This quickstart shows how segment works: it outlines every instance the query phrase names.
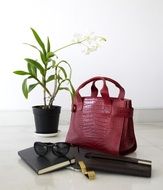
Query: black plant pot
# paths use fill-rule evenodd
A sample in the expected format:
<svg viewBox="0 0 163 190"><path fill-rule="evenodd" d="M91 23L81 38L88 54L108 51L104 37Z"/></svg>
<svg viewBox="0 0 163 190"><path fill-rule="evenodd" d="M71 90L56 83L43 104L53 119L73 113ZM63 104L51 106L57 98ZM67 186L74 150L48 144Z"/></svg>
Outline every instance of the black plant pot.
<svg viewBox="0 0 163 190"><path fill-rule="evenodd" d="M33 111L34 117L36 129L36 134L38 134L44 136L53 136L57 134L58 133L58 129L59 119L61 108L60 106L52 106L52 108L50 109L44 109L43 106L34 106L32 107Z"/></svg>

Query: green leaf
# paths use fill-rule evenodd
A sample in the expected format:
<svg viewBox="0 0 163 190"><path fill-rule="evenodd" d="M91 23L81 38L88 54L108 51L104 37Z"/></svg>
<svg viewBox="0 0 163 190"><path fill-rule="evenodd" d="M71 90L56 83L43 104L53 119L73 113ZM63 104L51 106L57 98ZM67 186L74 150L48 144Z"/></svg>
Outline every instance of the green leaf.
<svg viewBox="0 0 163 190"><path fill-rule="evenodd" d="M46 55L45 45L44 44L37 32L32 28L31 29L36 40L42 49L44 54Z"/></svg>
<svg viewBox="0 0 163 190"><path fill-rule="evenodd" d="M53 68L58 66L56 66L56 61L54 60L52 60L52 66Z"/></svg>
<svg viewBox="0 0 163 190"><path fill-rule="evenodd" d="M60 87L59 90L65 90L71 93L71 92L68 87Z"/></svg>
<svg viewBox="0 0 163 190"><path fill-rule="evenodd" d="M55 75L50 75L47 80L46 82L49 82L55 79Z"/></svg>
<svg viewBox="0 0 163 190"><path fill-rule="evenodd" d="M38 62L32 59L27 58L24 60L28 61L26 62L32 65L38 69L43 76L45 75L45 71L41 64Z"/></svg>
<svg viewBox="0 0 163 190"><path fill-rule="evenodd" d="M37 68L32 64L28 63L28 65L27 65L29 73L34 76L37 77Z"/></svg>
<svg viewBox="0 0 163 190"><path fill-rule="evenodd" d="M58 87L58 90L56 91L62 90L66 90L70 92L72 100L75 94L75 90L72 84L70 79L65 79L61 81ZM68 82L67 86L69 83L70 87L62 87L62 85L67 81Z"/></svg>
<svg viewBox="0 0 163 190"><path fill-rule="evenodd" d="M52 57L54 57L54 53L52 52L48 52L46 56L47 60L48 59Z"/></svg>
<svg viewBox="0 0 163 190"><path fill-rule="evenodd" d="M50 50L50 41L48 36L47 41L47 51L49 54Z"/></svg>
<svg viewBox="0 0 163 190"><path fill-rule="evenodd" d="M29 85L29 89L28 92L30 92L39 84L37 83Z"/></svg>
<svg viewBox="0 0 163 190"><path fill-rule="evenodd" d="M23 43L25 44L32 47L40 52L41 52L40 49L39 49L35 46L31 44L27 43Z"/></svg>
<svg viewBox="0 0 163 190"><path fill-rule="evenodd" d="M22 84L22 90L25 97L26 98L28 98L28 90L27 83L27 79L24 79L23 83Z"/></svg>
<svg viewBox="0 0 163 190"><path fill-rule="evenodd" d="M30 46L39 51L41 59L44 64L46 63L46 56L45 56L43 52L42 54L42 51L35 46L27 43L23 43Z"/></svg>
<svg viewBox="0 0 163 190"><path fill-rule="evenodd" d="M29 73L24 71L18 70L16 71L15 71L12 73L19 75L29 75Z"/></svg>
<svg viewBox="0 0 163 190"><path fill-rule="evenodd" d="M58 64L58 66L62 64L66 64L69 68L69 78L71 78L72 69L70 65L67 61L63 60L61 60Z"/></svg>
<svg viewBox="0 0 163 190"><path fill-rule="evenodd" d="M57 66L60 70L59 69L59 73L61 70L64 75L65 79L67 78L67 74L65 69L63 67L59 66ZM58 74L59 76L61 75L59 74ZM61 76L61 78L62 78L62 77Z"/></svg>
<svg viewBox="0 0 163 190"><path fill-rule="evenodd" d="M72 92L72 96L74 96L76 91L75 90L70 79L67 79L69 82Z"/></svg>
<svg viewBox="0 0 163 190"><path fill-rule="evenodd" d="M46 61L46 56L41 52L40 51L40 56L42 61L44 64L45 66L47 59Z"/></svg>

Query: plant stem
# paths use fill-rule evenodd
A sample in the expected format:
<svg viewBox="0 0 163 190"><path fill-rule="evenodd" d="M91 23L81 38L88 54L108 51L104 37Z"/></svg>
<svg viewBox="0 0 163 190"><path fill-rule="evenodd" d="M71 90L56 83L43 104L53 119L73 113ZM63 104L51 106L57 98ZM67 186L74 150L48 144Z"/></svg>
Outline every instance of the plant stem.
<svg viewBox="0 0 163 190"><path fill-rule="evenodd" d="M43 97L44 103L45 109L46 107L46 91L44 87L43 91L43 95L44 99ZM43 79L43 83L46 88L46 86L45 79Z"/></svg>
<svg viewBox="0 0 163 190"><path fill-rule="evenodd" d="M73 45L79 44L87 40L88 39L85 39L77 42L73 42L60 48L59 48L53 52L55 53L63 49Z"/></svg>
<svg viewBox="0 0 163 190"><path fill-rule="evenodd" d="M43 84L45 88L43 89L44 99L43 97L44 101L44 105L46 109L47 104L46 103L46 89L45 91L46 85L46 74L47 68L47 64L46 63L44 64L45 74L42 78Z"/></svg>
<svg viewBox="0 0 163 190"><path fill-rule="evenodd" d="M43 85L39 79L38 79L34 76L32 76L43 88L49 95L51 98L52 95L48 89L47 90L46 86Z"/></svg>
<svg viewBox="0 0 163 190"><path fill-rule="evenodd" d="M56 94L57 90L57 67L55 67L55 72L56 80L54 80L54 90L50 99L49 104L49 109L52 105L54 100L57 93Z"/></svg>

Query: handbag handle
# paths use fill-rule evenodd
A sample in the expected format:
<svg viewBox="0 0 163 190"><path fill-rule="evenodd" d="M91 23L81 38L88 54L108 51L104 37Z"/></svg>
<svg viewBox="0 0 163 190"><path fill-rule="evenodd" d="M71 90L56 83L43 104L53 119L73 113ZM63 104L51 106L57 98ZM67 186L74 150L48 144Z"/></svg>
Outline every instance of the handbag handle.
<svg viewBox="0 0 163 190"><path fill-rule="evenodd" d="M115 81L112 79L105 77L103 78L106 80L112 82L110 81L111 80L115 82L116 82L116 83L117 84L113 83L120 89L118 97L120 99L124 99L125 93L125 92L123 88L120 84ZM98 80L94 81L93 82L91 88L91 97L97 97L98 93L98 89L95 84L95 82ZM110 80L107 80L107 79L111 79Z"/></svg>
<svg viewBox="0 0 163 190"><path fill-rule="evenodd" d="M97 97L98 93L98 90L96 86L95 87L95 82L97 81L93 81L91 88L91 97Z"/></svg>
<svg viewBox="0 0 163 190"><path fill-rule="evenodd" d="M76 91L77 92L79 93L80 88L81 89L88 84L88 83L93 82L91 89L93 96L94 97L96 97L98 92L98 90L95 85L95 82L99 80L103 80L108 81L112 83L118 88L119 88L119 93L118 98L120 99L124 99L125 93L125 91L123 87L116 81L110 78L106 77L96 76L98 77L94 77L86 81L79 86Z"/></svg>
<svg viewBox="0 0 163 190"><path fill-rule="evenodd" d="M125 90L124 89L119 83L114 80L110 78L106 77L96 76L98 77L94 77L86 81L79 86L76 91L76 98L75 98L79 105L80 104L82 104L82 97L80 95L79 90L81 89L88 84L88 83L93 82L91 89L92 93L91 96L93 97L97 97L98 91L98 90L95 85L95 82L99 80L103 80L103 86L101 90L100 89L101 94L104 99L105 102L109 104L111 103L111 102L108 90L106 83L106 81L108 81L112 83L117 87L119 88L119 93L118 98L120 99L124 99L125 94ZM79 106L81 107L83 105Z"/></svg>
<svg viewBox="0 0 163 190"><path fill-rule="evenodd" d="M103 98L106 97L106 99L109 99L109 93L108 88L106 84L105 80L103 80L103 86L101 90L100 91L101 95ZM91 88L91 97L97 97L98 93L98 90L96 86L95 87L95 82L98 80L94 81L93 82ZM106 101L107 103L107 100Z"/></svg>

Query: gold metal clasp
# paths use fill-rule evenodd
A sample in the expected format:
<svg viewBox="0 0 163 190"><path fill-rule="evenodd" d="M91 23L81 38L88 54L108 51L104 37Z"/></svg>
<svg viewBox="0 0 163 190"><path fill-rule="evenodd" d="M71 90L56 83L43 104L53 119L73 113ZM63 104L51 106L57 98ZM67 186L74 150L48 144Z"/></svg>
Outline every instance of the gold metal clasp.
<svg viewBox="0 0 163 190"><path fill-rule="evenodd" d="M88 179L93 180L96 178L96 175L94 171L92 170L93 171L88 171L86 167L86 166L83 161L79 161L78 163L80 167L81 171Z"/></svg>

